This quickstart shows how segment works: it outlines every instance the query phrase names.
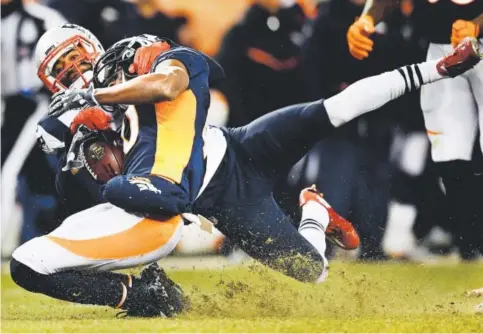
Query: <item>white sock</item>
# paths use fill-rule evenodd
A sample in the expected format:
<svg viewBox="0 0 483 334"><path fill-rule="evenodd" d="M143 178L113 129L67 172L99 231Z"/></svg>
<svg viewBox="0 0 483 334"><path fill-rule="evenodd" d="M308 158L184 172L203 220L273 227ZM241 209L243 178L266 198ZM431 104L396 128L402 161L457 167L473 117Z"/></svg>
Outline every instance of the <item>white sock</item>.
<svg viewBox="0 0 483 334"><path fill-rule="evenodd" d="M439 59L437 60L427 61L422 63L410 65L400 68L401 69L405 69L405 73L408 73L408 67L411 67L411 71L413 74L415 82L417 81L418 84L416 88L409 89L412 90L420 88L423 85L429 83L440 80L446 77L441 76L437 70L437 63L441 60ZM420 73L421 77L418 77ZM417 73L419 69L419 74Z"/></svg>
<svg viewBox="0 0 483 334"><path fill-rule="evenodd" d="M323 228L324 234L329 222L329 215L327 209L320 204L312 200L306 203L302 208L302 215L301 219L302 223L300 225L301 227L305 220L312 220L317 221L319 225ZM299 230L300 232L300 227Z"/></svg>
<svg viewBox="0 0 483 334"><path fill-rule="evenodd" d="M302 207L302 219L298 231L319 253L322 257L324 261L324 270L320 277L316 283L324 281L327 276L328 262L325 256L326 246L326 242L325 231L329 223L329 215L327 210L321 205L313 201L310 201Z"/></svg>
<svg viewBox="0 0 483 334"><path fill-rule="evenodd" d="M436 81L445 78L437 72L436 64L440 61L438 60L405 66L395 70L359 80L340 93L323 101L332 124L337 127L342 125L361 115L381 107L387 103L409 92L420 88L422 85Z"/></svg>

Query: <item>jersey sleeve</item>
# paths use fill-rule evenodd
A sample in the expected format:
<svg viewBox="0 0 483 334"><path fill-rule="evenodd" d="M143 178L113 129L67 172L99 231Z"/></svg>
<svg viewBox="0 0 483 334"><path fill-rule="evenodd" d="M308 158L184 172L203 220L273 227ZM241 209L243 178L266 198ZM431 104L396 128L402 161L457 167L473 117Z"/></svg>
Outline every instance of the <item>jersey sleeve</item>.
<svg viewBox="0 0 483 334"><path fill-rule="evenodd" d="M44 152L48 154L54 154L65 148L64 136L65 132L69 130L67 126L61 122L56 118L51 116L47 116L40 121L37 126L36 133L36 137L39 144Z"/></svg>
<svg viewBox="0 0 483 334"><path fill-rule="evenodd" d="M46 116L39 121L36 131L36 138L43 151L48 154L55 154L64 149L65 147L65 137L67 132L68 134L70 125L79 111L79 109L74 109L68 111L57 118L53 116Z"/></svg>
<svg viewBox="0 0 483 334"><path fill-rule="evenodd" d="M153 65L152 72L156 73L158 68L160 68L162 62L171 59L175 59L181 62L186 68L191 79L201 74L209 74L209 67L205 59L202 54L194 50L186 48L178 48L171 50L164 53L159 56Z"/></svg>

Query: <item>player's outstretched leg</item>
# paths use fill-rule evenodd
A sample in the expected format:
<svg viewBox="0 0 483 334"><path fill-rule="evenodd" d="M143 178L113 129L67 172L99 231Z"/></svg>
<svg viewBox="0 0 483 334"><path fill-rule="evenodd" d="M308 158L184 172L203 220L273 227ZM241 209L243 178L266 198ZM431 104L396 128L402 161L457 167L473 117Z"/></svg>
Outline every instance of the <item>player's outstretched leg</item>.
<svg viewBox="0 0 483 334"><path fill-rule="evenodd" d="M480 61L480 56L474 38L463 41L451 54L439 60L410 65L374 76L362 79L351 85L340 93L326 100L322 100L290 106L281 109L268 114L240 128L230 129L231 134L244 148L251 156L253 161L267 174L275 175L286 174L290 168L306 154L318 141L331 134L334 128L342 125L366 113L379 108L391 101L407 93L418 89L425 84L462 74Z"/></svg>
<svg viewBox="0 0 483 334"><path fill-rule="evenodd" d="M423 85L447 78L452 78L462 74L476 65L481 60L476 39L466 39L449 55L439 60L429 61L418 64L408 65L392 71L360 80L350 86L340 93L326 100L324 104L327 110L331 123L335 126L340 126L361 115L381 107L390 101L395 99L407 93L418 89Z"/></svg>

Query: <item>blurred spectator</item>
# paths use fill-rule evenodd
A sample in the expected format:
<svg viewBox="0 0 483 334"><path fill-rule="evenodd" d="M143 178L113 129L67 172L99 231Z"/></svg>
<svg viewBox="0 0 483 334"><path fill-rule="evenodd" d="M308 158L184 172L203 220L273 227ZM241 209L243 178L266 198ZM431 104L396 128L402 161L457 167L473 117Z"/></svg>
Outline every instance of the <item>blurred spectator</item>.
<svg viewBox="0 0 483 334"><path fill-rule="evenodd" d="M35 130L38 120L47 112L48 98L46 92L41 90L42 85L36 74L36 66L34 60L34 54L36 43L45 30L64 23L65 19L57 12L33 1L6 0L2 0L2 33L1 37L2 47L1 51L2 61L2 104L3 112L1 134L2 192L2 236L11 228L16 228L10 219L17 199L23 207L23 221L24 229L20 241L25 241L42 232L39 228L49 229L38 216L47 208L52 208L55 203L54 175L52 168L56 161L49 161L40 148L36 146Z"/></svg>
<svg viewBox="0 0 483 334"><path fill-rule="evenodd" d="M60 12L72 23L78 24L86 28L99 38L100 41L106 48L123 38L137 35L145 33L169 38L176 42L179 41L178 34L179 28L186 23L185 18L181 17L171 18L162 13L158 9L157 0L133 0L129 1L123 0L51 0L50 6Z"/></svg>
<svg viewBox="0 0 483 334"><path fill-rule="evenodd" d="M160 10L173 17L178 16L187 17L188 23L180 32L180 38L182 43L186 44L187 42L195 48L211 56L215 56L218 51L222 39L228 29L237 22L252 0L156 0Z"/></svg>
<svg viewBox="0 0 483 334"><path fill-rule="evenodd" d="M169 0L157 0L159 8L170 16L185 16L188 20L188 24L182 29L180 38L182 43L189 39L190 45L211 56L215 56L219 50L222 39L226 33L232 26L238 22L249 6L253 4L253 0ZM315 0L295 0L308 16L313 15L315 11Z"/></svg>
<svg viewBox="0 0 483 334"><path fill-rule="evenodd" d="M307 100L304 85L304 80L300 71L300 54L301 46L306 37L303 33L305 18L302 8L293 1L263 0L257 0L247 11L241 21L228 31L223 40L220 51L216 57L225 70L227 78L220 89L227 99L230 111L229 125L234 126L245 124L266 113L287 105L293 104Z"/></svg>
<svg viewBox="0 0 483 334"><path fill-rule="evenodd" d="M337 93L347 85L361 78L380 73L406 63L406 59L412 59L411 55L406 55L402 51L410 51L400 45L404 43L401 30L401 20L391 20L392 25L382 24L378 27L374 38L382 42L376 42L374 51L368 59L362 63L350 56L346 42L347 27L353 23L355 17L359 15L365 2L364 0L338 0L336 1L321 1L318 7L318 15L312 27L312 35L304 49L304 60L305 76L309 83L309 91L313 100L322 97L327 98Z"/></svg>

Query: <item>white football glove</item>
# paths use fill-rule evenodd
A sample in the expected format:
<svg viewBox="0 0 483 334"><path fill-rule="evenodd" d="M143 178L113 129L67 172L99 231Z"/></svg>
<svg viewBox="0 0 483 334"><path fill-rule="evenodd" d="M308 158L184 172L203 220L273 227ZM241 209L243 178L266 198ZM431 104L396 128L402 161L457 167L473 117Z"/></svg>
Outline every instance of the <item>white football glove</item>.
<svg viewBox="0 0 483 334"><path fill-rule="evenodd" d="M49 115L57 117L70 110L84 108L92 106L100 106L94 96L94 88L92 85L88 88L84 89L76 89L70 90L70 89L54 94L51 99L51 102L48 109L48 113Z"/></svg>

